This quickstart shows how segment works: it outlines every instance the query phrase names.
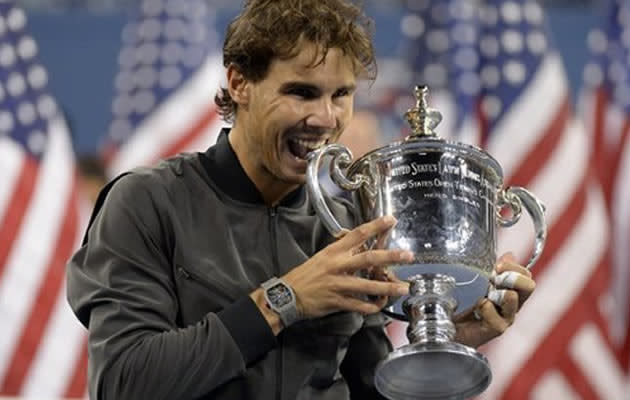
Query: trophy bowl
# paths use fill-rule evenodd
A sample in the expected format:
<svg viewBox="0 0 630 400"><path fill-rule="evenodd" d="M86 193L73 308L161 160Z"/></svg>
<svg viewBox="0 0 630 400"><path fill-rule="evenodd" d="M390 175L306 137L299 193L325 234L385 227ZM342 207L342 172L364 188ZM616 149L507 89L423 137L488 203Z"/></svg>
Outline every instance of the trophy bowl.
<svg viewBox="0 0 630 400"><path fill-rule="evenodd" d="M492 289L498 227L510 227L519 220L523 208L529 213L534 223L535 235L534 251L526 267L531 268L541 254L546 237L544 207L534 195L522 187L503 188L502 169L498 162L483 150L474 146L438 138L434 130L441 120L441 113L427 107L427 86L415 88L416 106L405 114L413 133L405 139L374 150L354 162L348 148L339 144L330 144L310 153L307 174L307 189L313 201L315 210L331 234L338 238L345 232L327 207L319 182L318 172L324 160L330 160L330 177L343 190L351 191L358 214L358 224L386 215L393 215L398 223L385 234L368 242L368 248L391 249L408 249L416 255L413 263L389 266L388 273L392 278L410 282L410 294L394 300L383 311L391 317L409 322L407 333L409 344L394 350L378 365L375 375L376 388L389 399L461 399L481 393L491 382L491 370L485 357L474 349L453 341L456 332L453 318L470 310Z"/></svg>

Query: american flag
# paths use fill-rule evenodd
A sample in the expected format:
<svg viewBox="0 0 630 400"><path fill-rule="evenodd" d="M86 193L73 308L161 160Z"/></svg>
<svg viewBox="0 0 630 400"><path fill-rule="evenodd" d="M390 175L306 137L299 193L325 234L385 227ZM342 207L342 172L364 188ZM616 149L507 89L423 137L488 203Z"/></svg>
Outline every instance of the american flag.
<svg viewBox="0 0 630 400"><path fill-rule="evenodd" d="M481 146L498 159L503 168L506 186L517 185L529 188L546 204L549 232L546 247L533 272L537 285L536 291L519 313L513 326L503 335L482 349L489 359L493 373L493 382L481 397L485 399L585 399L618 400L630 398L623 372L611 346L604 315L617 315L616 309L611 309L606 292L611 277L608 265L609 226L604 195L591 165L592 147L582 124L573 116L568 83L560 55L553 45L543 8L534 0L410 0L400 27L408 39L408 88L423 82L436 91L432 104L443 112L446 121L438 129L438 134ZM523 263L528 259L533 247L533 227L525 214L516 226L502 230L499 239L499 253L511 249ZM394 337L400 338L400 332L393 332Z"/></svg>
<svg viewBox="0 0 630 400"><path fill-rule="evenodd" d="M630 371L630 200L630 125L630 0L611 1L607 2L606 14L600 25L589 33L587 40L593 59L584 67L585 86L580 101L580 114L583 118L590 136L593 155L591 163L602 181L611 225L611 258L610 283L603 291L609 309L600 317L601 329L607 332L607 344L613 353L615 361L627 378Z"/></svg>
<svg viewBox="0 0 630 400"><path fill-rule="evenodd" d="M0 395L38 397L82 397L85 392L86 358L85 332L71 312L65 297L65 263L77 247L81 232L74 158L68 130L54 99L47 90L47 72L38 59L38 46L26 28L26 13L11 1L1 1L0 6L0 168L2 174L0 188Z"/></svg>
<svg viewBox="0 0 630 400"><path fill-rule="evenodd" d="M184 151L203 150L213 143L222 125L214 103L214 98L224 75L221 57L218 51L218 36L213 27L216 16L203 0L144 0L139 3L139 10L124 28L122 34L123 45L119 55L119 71L115 79L116 94L112 106L113 118L105 144L105 151L109 172L113 175L140 165L149 165L161 159Z"/></svg>

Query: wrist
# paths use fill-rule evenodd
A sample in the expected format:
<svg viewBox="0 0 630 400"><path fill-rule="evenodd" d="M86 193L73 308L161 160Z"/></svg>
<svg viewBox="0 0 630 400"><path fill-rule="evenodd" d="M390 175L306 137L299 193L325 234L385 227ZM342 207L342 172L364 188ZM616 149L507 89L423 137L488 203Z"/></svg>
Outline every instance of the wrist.
<svg viewBox="0 0 630 400"><path fill-rule="evenodd" d="M274 335L278 335L282 331L284 327L279 315L268 307L262 288L259 288L250 294L250 296L269 325Z"/></svg>

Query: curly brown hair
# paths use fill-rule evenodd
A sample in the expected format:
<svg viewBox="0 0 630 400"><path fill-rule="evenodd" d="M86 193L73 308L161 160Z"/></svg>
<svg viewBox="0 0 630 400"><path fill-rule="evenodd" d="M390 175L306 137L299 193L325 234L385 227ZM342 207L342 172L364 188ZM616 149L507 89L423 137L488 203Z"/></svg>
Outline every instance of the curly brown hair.
<svg viewBox="0 0 630 400"><path fill-rule="evenodd" d="M371 80L376 77L376 65L372 40L373 21L362 12L359 4L352 0L246 0L242 11L228 26L223 48L223 62L225 67L232 65L248 80L257 82L265 78L273 59L287 60L296 56L300 50L300 44L304 40L317 44L322 49L313 61L313 67L324 61L329 49L338 47L352 60L357 76ZM215 99L220 114L225 121L233 121L238 107L226 88L221 88Z"/></svg>

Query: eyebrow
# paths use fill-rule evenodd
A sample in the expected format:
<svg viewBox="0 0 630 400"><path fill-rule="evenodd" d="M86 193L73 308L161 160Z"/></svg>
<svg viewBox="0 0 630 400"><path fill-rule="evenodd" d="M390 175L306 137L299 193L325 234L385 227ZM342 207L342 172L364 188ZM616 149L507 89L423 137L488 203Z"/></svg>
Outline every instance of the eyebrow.
<svg viewBox="0 0 630 400"><path fill-rule="evenodd" d="M321 93L321 89L317 86L310 83L298 81L291 81L285 83L281 85L280 90L282 92L286 92L292 89L299 88L311 90L317 93ZM352 84L348 85L344 85L336 89L335 91L342 90L346 90L352 93L356 90L357 86L356 84Z"/></svg>

